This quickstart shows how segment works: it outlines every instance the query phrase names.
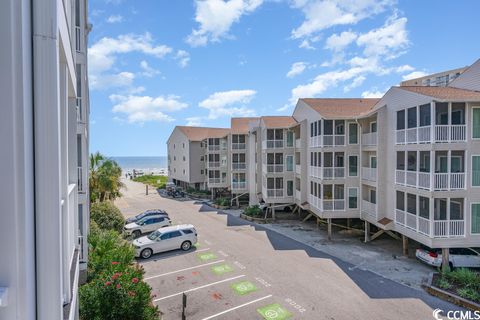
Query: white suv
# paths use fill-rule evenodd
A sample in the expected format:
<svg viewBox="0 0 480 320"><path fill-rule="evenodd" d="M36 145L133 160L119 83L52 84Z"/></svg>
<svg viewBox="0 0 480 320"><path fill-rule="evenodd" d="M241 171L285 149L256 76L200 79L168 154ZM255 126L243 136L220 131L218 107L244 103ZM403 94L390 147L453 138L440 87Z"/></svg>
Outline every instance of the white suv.
<svg viewBox="0 0 480 320"><path fill-rule="evenodd" d="M187 251L197 242L197 232L193 225L189 224L179 225L159 229L149 235L137 239L133 241L136 253L136 257L141 257L145 259L149 258L152 254L162 252L179 249Z"/></svg>
<svg viewBox="0 0 480 320"><path fill-rule="evenodd" d="M449 251L449 262L450 268L466 267L469 268L480 268L480 248L451 248ZM423 262L435 267L441 267L442 262L442 258L441 249L416 249L416 257Z"/></svg>
<svg viewBox="0 0 480 320"><path fill-rule="evenodd" d="M142 234L151 232L163 227L170 226L171 224L170 218L162 214L157 216L148 216L143 219L139 221L127 224L124 228L124 232L128 235L133 235L136 239Z"/></svg>

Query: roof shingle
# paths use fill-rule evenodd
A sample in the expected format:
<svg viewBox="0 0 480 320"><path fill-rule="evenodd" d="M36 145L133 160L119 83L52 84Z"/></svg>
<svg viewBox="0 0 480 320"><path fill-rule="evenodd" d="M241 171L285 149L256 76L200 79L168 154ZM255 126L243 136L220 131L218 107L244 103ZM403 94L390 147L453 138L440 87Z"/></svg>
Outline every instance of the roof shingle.
<svg viewBox="0 0 480 320"><path fill-rule="evenodd" d="M291 116L263 116L261 118L267 128L287 128L293 126L297 124L297 121Z"/></svg>
<svg viewBox="0 0 480 320"><path fill-rule="evenodd" d="M239 117L235 118L231 118L231 133L234 134L247 134L249 131L249 125L250 121L260 119L257 117Z"/></svg>
<svg viewBox="0 0 480 320"><path fill-rule="evenodd" d="M380 99L370 98L302 98L301 100L317 112L323 117L329 119L340 119L353 118L364 115L370 111Z"/></svg>
<svg viewBox="0 0 480 320"><path fill-rule="evenodd" d="M183 132L187 137L191 141L202 141L207 138L220 138L224 137L228 135L231 129L225 128L218 128L202 127L180 126L176 127Z"/></svg>
<svg viewBox="0 0 480 320"><path fill-rule="evenodd" d="M444 87L422 86L401 86L397 88L424 95L433 97L439 99L449 101L480 101L480 92L478 91L469 90L452 87Z"/></svg>

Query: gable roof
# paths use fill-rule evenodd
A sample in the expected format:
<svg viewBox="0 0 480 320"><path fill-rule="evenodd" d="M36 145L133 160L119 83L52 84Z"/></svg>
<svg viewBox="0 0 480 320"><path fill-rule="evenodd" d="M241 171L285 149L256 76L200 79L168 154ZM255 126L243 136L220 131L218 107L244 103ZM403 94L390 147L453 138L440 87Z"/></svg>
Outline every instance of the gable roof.
<svg viewBox="0 0 480 320"><path fill-rule="evenodd" d="M303 98L299 99L309 106L323 117L327 119L342 119L355 118L366 114L374 108L375 104L381 99L373 98Z"/></svg>
<svg viewBox="0 0 480 320"><path fill-rule="evenodd" d="M231 133L234 134L247 134L249 131L249 125L250 121L260 119L257 117L237 117L235 118L231 118Z"/></svg>
<svg viewBox="0 0 480 320"><path fill-rule="evenodd" d="M261 119L265 125L266 128L287 128L293 126L297 124L297 121L291 116L262 116Z"/></svg>
<svg viewBox="0 0 480 320"><path fill-rule="evenodd" d="M220 138L224 137L230 133L230 129L226 128L218 128L202 127L180 126L176 126L190 141L202 141L208 138Z"/></svg>
<svg viewBox="0 0 480 320"><path fill-rule="evenodd" d="M451 87L444 87L422 86L401 86L397 88L399 88L408 91L432 97L440 100L449 101L480 101L480 91L476 91Z"/></svg>

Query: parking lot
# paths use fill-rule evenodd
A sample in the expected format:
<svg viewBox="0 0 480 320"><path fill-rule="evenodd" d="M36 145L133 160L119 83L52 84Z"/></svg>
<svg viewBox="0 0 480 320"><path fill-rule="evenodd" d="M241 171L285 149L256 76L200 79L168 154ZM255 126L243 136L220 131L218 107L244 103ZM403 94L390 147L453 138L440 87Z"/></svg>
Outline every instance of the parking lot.
<svg viewBox="0 0 480 320"><path fill-rule="evenodd" d="M146 197L144 186L127 181L127 190L117 204L127 217L150 208L161 208L167 211L175 224L192 223L198 231L198 245L188 252L176 251L153 255L149 260L137 260L144 266L146 281L152 286L155 297L154 302L164 314L164 319L181 319L183 292L187 297L186 318L195 320L208 319L432 319L432 309L439 308L446 310L457 309L452 305L430 296L424 292L400 284L346 262L271 230L249 224L234 216L223 214L201 203L186 199L178 200L163 198L152 192Z"/></svg>

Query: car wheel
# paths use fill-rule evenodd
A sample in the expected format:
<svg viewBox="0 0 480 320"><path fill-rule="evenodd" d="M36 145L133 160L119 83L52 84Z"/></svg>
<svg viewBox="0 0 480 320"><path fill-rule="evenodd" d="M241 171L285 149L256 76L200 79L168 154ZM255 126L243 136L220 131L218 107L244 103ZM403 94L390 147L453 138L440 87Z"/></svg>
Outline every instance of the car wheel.
<svg viewBox="0 0 480 320"><path fill-rule="evenodd" d="M151 249L147 248L147 249L142 250L141 255L142 258L147 259L152 256L153 251Z"/></svg>
<svg viewBox="0 0 480 320"><path fill-rule="evenodd" d="M136 230L132 232L133 237L136 238L140 237L141 236L141 232L138 230Z"/></svg>
<svg viewBox="0 0 480 320"><path fill-rule="evenodd" d="M181 246L181 249L184 251L188 251L191 247L191 242L189 241L184 241Z"/></svg>

